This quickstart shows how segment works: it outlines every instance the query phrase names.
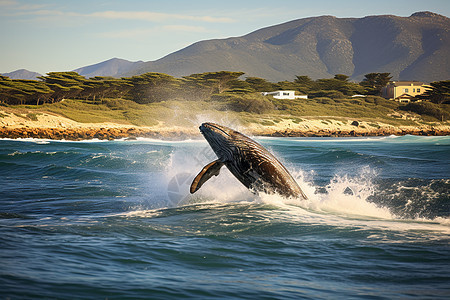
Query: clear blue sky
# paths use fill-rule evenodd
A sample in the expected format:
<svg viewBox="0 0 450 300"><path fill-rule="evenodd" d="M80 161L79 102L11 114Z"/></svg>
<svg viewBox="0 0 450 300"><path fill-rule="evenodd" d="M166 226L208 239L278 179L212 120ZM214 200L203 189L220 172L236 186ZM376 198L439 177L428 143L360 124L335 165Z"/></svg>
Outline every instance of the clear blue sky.
<svg viewBox="0 0 450 300"><path fill-rule="evenodd" d="M103 61L115 57L134 61L141 60L146 61L155 60L200 40L241 36L260 28L310 16L331 15L339 17L361 17L369 15L389 14L408 16L415 12L427 10L450 17L450 0L312 0L307 1L297 0L216 1L212 0L170 0L160 1L126 0L46 0L38 1L16 0L0 0L0 23L1 37L0 74L23 68L43 74L52 71L66 71Z"/></svg>

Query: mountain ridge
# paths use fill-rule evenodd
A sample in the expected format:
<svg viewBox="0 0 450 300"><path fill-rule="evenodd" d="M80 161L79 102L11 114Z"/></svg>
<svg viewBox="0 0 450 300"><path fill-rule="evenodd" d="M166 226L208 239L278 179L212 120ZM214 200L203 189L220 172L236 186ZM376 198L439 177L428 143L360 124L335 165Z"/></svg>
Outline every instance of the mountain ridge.
<svg viewBox="0 0 450 300"><path fill-rule="evenodd" d="M365 74L376 72L390 72L394 80L416 80L426 82L450 79L450 21L448 17L431 12L425 11L413 13L409 18L393 15L375 15L358 18L340 18L328 15L298 19L258 29L242 36L199 41L154 61L142 61L132 62L124 59L114 58L95 64L73 70L86 77L102 76L125 77L151 72L161 72L177 77L198 73L218 71L243 71L247 77L261 77L273 82L292 80L298 75L307 75L313 79L330 78L337 74L345 74L355 81L361 81Z"/></svg>
<svg viewBox="0 0 450 300"><path fill-rule="evenodd" d="M419 80L428 82L450 78L450 65L448 57L450 50L450 18L431 12L417 12L408 17L389 15L369 16L361 18L339 18L332 16L309 17L259 29L243 36L223 39L215 39L197 42L155 61L144 62L136 69L122 75L128 76L151 72L162 72L178 77L196 73L221 70L242 71L248 76L260 77L273 81L292 80L297 75L307 75L314 79L331 77L338 73L348 75L354 80L362 80L365 74L373 72L390 72L396 80Z"/></svg>
<svg viewBox="0 0 450 300"><path fill-rule="evenodd" d="M40 73L34 72L24 69L19 69L14 71L6 73L2 73L1 75L6 76L12 79L18 79L33 80L37 80L39 76L43 76Z"/></svg>
<svg viewBox="0 0 450 300"><path fill-rule="evenodd" d="M111 59L95 64L75 69L74 71L88 78L98 76L107 76L116 77L131 70L136 67L144 61L132 62L124 59L116 58L111 58Z"/></svg>

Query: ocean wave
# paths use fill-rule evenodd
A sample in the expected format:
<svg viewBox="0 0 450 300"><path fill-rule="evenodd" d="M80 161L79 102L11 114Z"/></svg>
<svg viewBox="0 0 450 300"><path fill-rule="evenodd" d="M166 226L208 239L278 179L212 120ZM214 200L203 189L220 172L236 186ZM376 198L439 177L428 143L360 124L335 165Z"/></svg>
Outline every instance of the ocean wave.
<svg viewBox="0 0 450 300"><path fill-rule="evenodd" d="M360 226L364 223L396 224L404 222L414 224L432 222L447 227L450 214L448 203L449 180L440 178L402 177L402 173L395 174L398 166L410 166L414 160L421 165L430 165L426 152L406 156L404 161L397 152L372 149L369 145L341 147L334 144L314 144L288 139L270 143L265 139L271 149L282 160L308 196L308 200L285 199L276 195L254 194L243 186L226 168L222 168L220 175L212 178L194 195L189 194L189 187L192 180L205 164L217 158L206 143L190 142L146 141L95 143L68 143L30 144L20 146L17 141L7 142L0 155L0 163L8 176L4 176L3 197L11 201L20 195L17 186L23 185L22 195L27 202L16 200L18 205L22 202L28 210L52 214L71 212L76 215L97 216L100 210L108 211L123 210L127 213L151 211L149 219L153 219L155 213L164 218L174 212L174 219L178 213L189 211L188 207L205 212L201 205L216 205L215 213L223 212L222 218L232 217L230 213L245 211L261 219L263 214L270 219L277 218L285 210L284 217L294 218L297 213L299 220L316 224L347 224ZM445 148L432 148L434 154L445 152ZM304 153L311 153L307 158L301 158ZM35 198L35 203L29 200Z"/></svg>

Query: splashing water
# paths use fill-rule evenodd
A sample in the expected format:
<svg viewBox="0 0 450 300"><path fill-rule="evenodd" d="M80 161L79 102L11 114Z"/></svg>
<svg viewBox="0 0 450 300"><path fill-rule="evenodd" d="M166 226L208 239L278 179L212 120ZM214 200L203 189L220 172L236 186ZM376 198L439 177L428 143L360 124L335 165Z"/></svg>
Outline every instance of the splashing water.
<svg viewBox="0 0 450 300"><path fill-rule="evenodd" d="M192 158L192 153L181 149L172 153L170 162L166 169L166 177L169 187L175 185L173 189L178 195L173 199L169 190L170 207L203 203L214 203L218 204L233 203L260 203L283 207L289 206L301 208L307 211L325 215L333 215L348 219L357 218L395 220L403 220L405 216L392 209L389 205L380 201L374 201L380 193L380 185L376 183L379 174L376 170L368 166L362 166L357 174L335 174L328 183L322 186L315 184L315 171L305 172L298 168L290 171L308 197L308 200L292 199L286 199L278 195L261 194L257 195L247 189L230 173L226 167L222 168L219 176L211 178L195 195L189 195L189 187L193 179L206 163L216 159L215 155L208 148L207 142L203 142L203 151L197 152L197 157ZM444 224L448 223L448 217L436 217L429 219L414 217L409 219L434 221ZM413 201L411 198L405 206L410 206ZM206 156L207 160L198 159L201 155ZM400 191L406 187L399 187Z"/></svg>

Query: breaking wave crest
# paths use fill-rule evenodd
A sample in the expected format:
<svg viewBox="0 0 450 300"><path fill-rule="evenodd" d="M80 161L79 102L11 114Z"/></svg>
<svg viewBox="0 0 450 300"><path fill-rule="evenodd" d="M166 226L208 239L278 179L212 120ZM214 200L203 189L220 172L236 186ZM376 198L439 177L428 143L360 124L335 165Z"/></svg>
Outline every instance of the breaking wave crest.
<svg viewBox="0 0 450 300"><path fill-rule="evenodd" d="M247 203L273 205L280 208L290 208L300 213L313 213L323 217L332 216L348 219L377 219L397 221L406 220L414 221L435 222L445 225L450 223L445 203L450 180L446 179L426 180L409 179L403 180L384 180L379 177L377 171L367 166L360 169L359 174L343 174L338 170L328 183L318 185L314 171L307 172L300 169L289 170L308 197L308 200L292 199L286 199L278 195L254 194L248 190L230 173L226 167L222 168L219 176L211 178L195 195L189 195L189 187L193 179L203 166L198 160L193 160L191 155L183 151L173 153L165 171L168 188L168 198L167 207L177 207L208 203L225 204Z"/></svg>

